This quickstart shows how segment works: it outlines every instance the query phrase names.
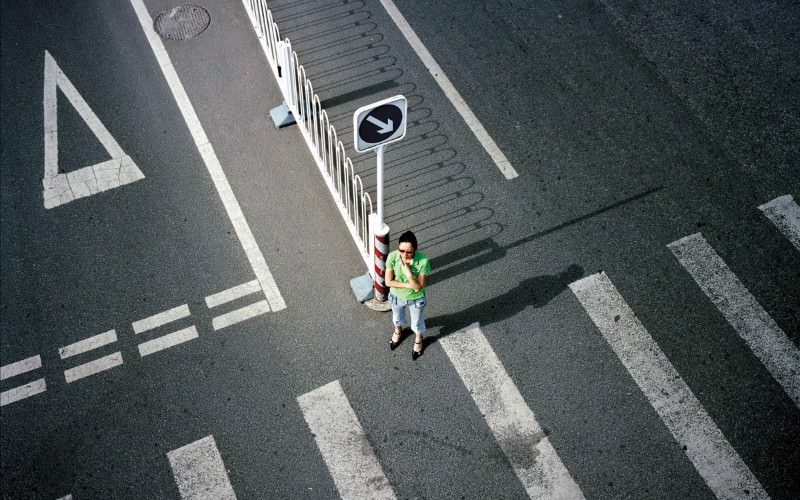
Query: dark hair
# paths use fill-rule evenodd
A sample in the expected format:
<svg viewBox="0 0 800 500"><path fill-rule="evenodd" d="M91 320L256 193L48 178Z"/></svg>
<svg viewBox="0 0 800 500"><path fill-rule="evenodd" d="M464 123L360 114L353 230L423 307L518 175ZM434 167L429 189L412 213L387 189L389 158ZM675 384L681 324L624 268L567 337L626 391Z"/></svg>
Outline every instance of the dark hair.
<svg viewBox="0 0 800 500"><path fill-rule="evenodd" d="M400 235L398 245L401 243L411 243L415 251L418 246L416 237L412 231L406 231Z"/></svg>

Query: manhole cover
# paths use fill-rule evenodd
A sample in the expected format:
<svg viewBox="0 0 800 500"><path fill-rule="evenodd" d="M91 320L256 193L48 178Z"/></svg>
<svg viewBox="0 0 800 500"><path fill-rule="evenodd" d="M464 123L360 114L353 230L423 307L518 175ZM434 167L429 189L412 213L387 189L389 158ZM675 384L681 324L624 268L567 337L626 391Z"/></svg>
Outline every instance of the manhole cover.
<svg viewBox="0 0 800 500"><path fill-rule="evenodd" d="M164 38L175 40L184 40L198 35L204 31L210 23L210 13L205 9L195 5L181 5L160 13L154 21L154 28L157 33Z"/></svg>

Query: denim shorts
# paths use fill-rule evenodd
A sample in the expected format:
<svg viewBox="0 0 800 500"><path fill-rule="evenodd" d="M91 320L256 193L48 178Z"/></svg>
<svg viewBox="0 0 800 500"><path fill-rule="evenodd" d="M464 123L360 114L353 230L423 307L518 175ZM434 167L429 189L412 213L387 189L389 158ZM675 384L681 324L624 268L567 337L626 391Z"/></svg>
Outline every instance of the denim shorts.
<svg viewBox="0 0 800 500"><path fill-rule="evenodd" d="M391 306L394 326L404 327L408 326L405 310L409 308L411 321L410 327L416 334L420 335L425 332L426 328L424 320L424 312L427 301L426 297L407 301L399 298L390 293L388 298Z"/></svg>

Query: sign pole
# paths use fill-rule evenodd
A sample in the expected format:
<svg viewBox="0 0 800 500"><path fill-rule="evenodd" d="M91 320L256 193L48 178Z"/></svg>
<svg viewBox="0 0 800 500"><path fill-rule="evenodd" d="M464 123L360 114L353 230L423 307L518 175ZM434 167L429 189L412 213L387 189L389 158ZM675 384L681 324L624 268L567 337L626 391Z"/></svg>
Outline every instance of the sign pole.
<svg viewBox="0 0 800 500"><path fill-rule="evenodd" d="M389 227L384 224L383 216L384 194L384 181L383 177L384 163L384 151L385 145L379 145L376 150L377 156L377 212L375 220L374 218L375 225L373 229L374 235L374 300L366 305L376 310L388 310L389 306L387 301L388 289L385 282L386 263L389 251Z"/></svg>
<svg viewBox="0 0 800 500"><path fill-rule="evenodd" d="M377 222L379 230L383 228L384 222L383 213L384 215L384 182L383 178L384 164L384 145L380 145L376 150L377 156Z"/></svg>

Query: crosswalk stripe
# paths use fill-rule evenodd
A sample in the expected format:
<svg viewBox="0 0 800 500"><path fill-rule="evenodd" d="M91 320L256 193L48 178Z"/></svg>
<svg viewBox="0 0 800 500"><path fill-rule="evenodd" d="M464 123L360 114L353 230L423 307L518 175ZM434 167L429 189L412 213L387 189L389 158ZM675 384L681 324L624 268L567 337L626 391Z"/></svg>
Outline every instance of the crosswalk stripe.
<svg viewBox="0 0 800 500"><path fill-rule="evenodd" d="M39 354L31 357L12 363L0 367L0 380L4 380L34 370L41 368L42 364L41 357Z"/></svg>
<svg viewBox="0 0 800 500"><path fill-rule="evenodd" d="M64 347L59 348L59 355L62 360L70 357L90 351L117 341L117 334L114 329L74 343Z"/></svg>
<svg viewBox="0 0 800 500"><path fill-rule="evenodd" d="M224 463L212 435L206 437L177 449L168 452L167 456L182 499L195 499L199 500L212 499L235 499L236 497L227 475Z"/></svg>
<svg viewBox="0 0 800 500"><path fill-rule="evenodd" d="M796 203L791 195L784 195L761 205L758 207L764 214L790 241L800 251L800 206Z"/></svg>
<svg viewBox="0 0 800 500"><path fill-rule="evenodd" d="M730 444L617 290L605 273L601 272L576 281L569 286L603 336L679 444L683 446L687 456L717 498L768 498L766 491Z"/></svg>
<svg viewBox="0 0 800 500"><path fill-rule="evenodd" d="M443 338L439 341L471 395L517 475L531 498L584 498L583 493L564 465L527 404L483 334L477 322Z"/></svg>
<svg viewBox="0 0 800 500"><path fill-rule="evenodd" d="M344 499L394 499L395 495L384 473L346 396L338 380L296 398L340 495Z"/></svg>
<svg viewBox="0 0 800 500"><path fill-rule="evenodd" d="M66 370L64 372L66 382L70 383L88 376L102 372L123 364L123 360L121 352L114 353Z"/></svg>
<svg viewBox="0 0 800 500"><path fill-rule="evenodd" d="M680 263L688 272L721 313L795 403L800 408L800 351L757 301L703 237L699 232L667 245Z"/></svg>
<svg viewBox="0 0 800 500"><path fill-rule="evenodd" d="M218 293L209 296L205 298L207 307L212 308L262 290L260 284L257 279L252 281L230 288Z"/></svg>
<svg viewBox="0 0 800 500"><path fill-rule="evenodd" d="M139 334L148 331L189 316L191 315L188 305L185 304L132 323L132 327L135 334Z"/></svg>

